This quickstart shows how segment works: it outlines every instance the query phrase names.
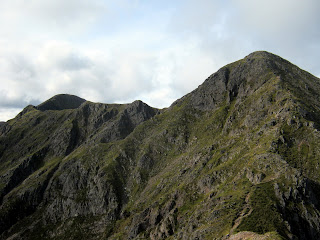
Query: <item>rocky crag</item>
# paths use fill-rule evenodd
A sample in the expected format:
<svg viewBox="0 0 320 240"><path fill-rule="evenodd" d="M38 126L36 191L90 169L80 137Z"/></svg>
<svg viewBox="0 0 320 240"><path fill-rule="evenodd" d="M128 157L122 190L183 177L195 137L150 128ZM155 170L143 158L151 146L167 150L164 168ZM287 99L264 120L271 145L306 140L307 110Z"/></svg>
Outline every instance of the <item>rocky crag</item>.
<svg viewBox="0 0 320 240"><path fill-rule="evenodd" d="M0 124L0 239L230 239L320 239L320 80L280 57L267 52L255 52L242 59L226 66L210 76L195 90L175 102L167 109L157 110L138 100L130 104L109 104L93 103L72 95L58 95L37 106L28 106L13 119Z"/></svg>

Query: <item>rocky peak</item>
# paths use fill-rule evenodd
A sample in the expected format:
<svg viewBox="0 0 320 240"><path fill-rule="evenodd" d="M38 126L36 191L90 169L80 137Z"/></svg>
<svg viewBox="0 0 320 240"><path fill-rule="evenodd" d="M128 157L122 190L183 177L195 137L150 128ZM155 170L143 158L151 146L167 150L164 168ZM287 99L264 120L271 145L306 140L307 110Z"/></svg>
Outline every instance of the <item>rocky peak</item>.
<svg viewBox="0 0 320 240"><path fill-rule="evenodd" d="M139 100L137 100L127 106L124 112L124 114L128 115L130 118L134 126L136 126L142 122L152 117L156 114L158 110L151 107L145 103Z"/></svg>
<svg viewBox="0 0 320 240"><path fill-rule="evenodd" d="M82 103L86 101L86 100L74 95L64 94L58 94L60 95L55 95L55 96L42 103L36 107L37 109L41 111L52 110L58 110L71 109L75 109L79 107Z"/></svg>
<svg viewBox="0 0 320 240"><path fill-rule="evenodd" d="M215 73L211 75L196 89L182 98L176 101L173 105L181 103L186 100L190 102L190 105L200 110L213 110L220 106L223 102L230 102L237 98L237 103L238 102L255 92L258 89L268 82L276 79L282 87L290 89L294 91L304 86L309 89L316 88L311 91L316 93L320 88L320 82L315 77L299 68L288 61L274 54L264 51L258 51L252 53L240 60L225 66L220 69ZM310 79L317 84L312 86ZM306 76L303 78L300 76Z"/></svg>

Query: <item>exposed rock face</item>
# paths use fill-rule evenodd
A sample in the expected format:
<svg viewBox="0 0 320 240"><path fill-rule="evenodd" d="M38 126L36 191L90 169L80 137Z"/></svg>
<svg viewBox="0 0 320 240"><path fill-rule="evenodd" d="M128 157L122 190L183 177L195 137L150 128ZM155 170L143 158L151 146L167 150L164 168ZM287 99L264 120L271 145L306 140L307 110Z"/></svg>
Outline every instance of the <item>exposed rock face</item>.
<svg viewBox="0 0 320 240"><path fill-rule="evenodd" d="M0 126L0 235L2 239L239 239L320 239L320 233L320 147L319 121L320 111L320 80L279 57L266 52L255 52L241 60L226 66L210 76L202 85L164 110L157 110L140 101L124 105L92 103L74 96L59 95L36 107L28 106L15 118Z"/></svg>
<svg viewBox="0 0 320 240"><path fill-rule="evenodd" d="M105 172L101 171L98 163L99 157L93 158L84 163L75 159L66 162L60 161L75 151L86 151L87 146L93 146L100 143L121 140L131 133L135 127L154 116L159 111L138 100L131 104L123 105L111 105L87 102L75 109L61 109L50 112L39 111L31 105L26 108L14 120L7 122L8 126L1 139L1 164L9 169L4 171L1 180L2 186L0 198L2 204L1 219L1 232L5 231L22 218L31 214L44 205L46 210L42 214L43 221L53 224L73 217L87 215L93 216L98 215L106 215L103 222L113 220L119 215L120 196L117 181L111 186L104 181ZM15 189L27 185L15 193ZM100 148L95 154L99 154Z"/></svg>

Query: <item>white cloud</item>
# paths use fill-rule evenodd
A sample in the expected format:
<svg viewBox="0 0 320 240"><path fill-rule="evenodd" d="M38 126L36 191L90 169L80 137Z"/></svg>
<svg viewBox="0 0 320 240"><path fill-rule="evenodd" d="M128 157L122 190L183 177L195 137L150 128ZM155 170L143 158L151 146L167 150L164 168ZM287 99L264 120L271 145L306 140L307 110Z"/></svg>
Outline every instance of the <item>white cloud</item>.
<svg viewBox="0 0 320 240"><path fill-rule="evenodd" d="M139 93L148 92L152 86L151 82L154 65L154 61L152 56L146 52L141 51L129 52L120 48L106 53L101 51L97 52L85 51L72 47L70 43L64 42L52 41L44 44L31 53L26 53L22 56L11 57L8 52L0 51L1 59L3 63L0 67L0 77L2 73L3 84L0 87L0 91L6 94L1 95L7 101L0 101L3 107L9 107L5 104L11 103L12 106L21 107L26 106L28 102L40 102L56 94L63 93L69 93L78 95L92 101L108 102L123 101L129 99L133 101Z"/></svg>
<svg viewBox="0 0 320 240"><path fill-rule="evenodd" d="M0 121L6 121L15 117L21 110L22 109L16 108L0 108Z"/></svg>
<svg viewBox="0 0 320 240"><path fill-rule="evenodd" d="M270 0L246 0L242 1L238 0L234 0L226 2L201 0L202 1L188 0L184 7L177 10L176 14L172 19L171 30L170 32L184 42L194 39L198 40L198 49L206 53L215 62L225 64L240 58L255 50L265 50L270 51L289 59L300 66L318 75L320 70L317 59L319 54L320 38L320 29L318 25L320 21L320 2L316 0L308 0L304 1L296 0L286 0L282 1Z"/></svg>
<svg viewBox="0 0 320 240"><path fill-rule="evenodd" d="M252 26L256 32L257 31L263 34L267 34L270 38L270 34L275 34L275 37L292 34L296 37L302 33L300 32L309 31L307 27L313 27L318 24L316 20L320 18L318 13L320 4L318 0L307 0L303 1L297 0L284 0L280 1L274 0L263 0L259 1L249 0L241 0L243 1L233 0L239 10L240 23L247 25L243 28L251 29Z"/></svg>
<svg viewBox="0 0 320 240"><path fill-rule="evenodd" d="M89 1L85 0L70 0L66 1L62 0L48 0L44 1L40 0L27 1L21 0L2 0L0 4L1 13L0 16L2 32L14 36L20 36L22 35L30 39L33 38L32 34L42 37L50 36L54 36L59 38L81 33L86 30L102 16L108 12L107 7L104 1L94 0ZM58 33L66 34L63 36L59 36Z"/></svg>
<svg viewBox="0 0 320 240"><path fill-rule="evenodd" d="M37 104L58 93L67 93L74 94L92 101L109 102L129 102L140 99L152 106L167 107L176 99L193 90L211 74L227 63L234 61L256 50L268 50L286 58L296 64L319 76L320 30L318 26L320 3L316 0L256 1L252 0L212 1L207 0L167 1L145 1L73 0L68 1L56 0L41 1L5 0L0 2L0 111L0 120L6 120L3 116L7 116L30 103Z"/></svg>

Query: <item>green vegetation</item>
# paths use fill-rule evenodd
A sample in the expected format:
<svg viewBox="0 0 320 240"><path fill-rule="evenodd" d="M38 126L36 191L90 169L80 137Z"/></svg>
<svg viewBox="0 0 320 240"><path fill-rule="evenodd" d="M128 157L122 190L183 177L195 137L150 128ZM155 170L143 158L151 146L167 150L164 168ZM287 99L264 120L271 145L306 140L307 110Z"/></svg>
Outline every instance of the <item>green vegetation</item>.
<svg viewBox="0 0 320 240"><path fill-rule="evenodd" d="M282 237L286 235L285 228L283 221L280 214L277 209L277 199L274 192L274 187L272 182L268 182L257 185L251 195L249 203L252 209L251 214L247 217L243 219L239 226L237 230L240 231L250 231L262 234L275 231L281 233Z"/></svg>

